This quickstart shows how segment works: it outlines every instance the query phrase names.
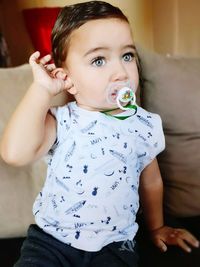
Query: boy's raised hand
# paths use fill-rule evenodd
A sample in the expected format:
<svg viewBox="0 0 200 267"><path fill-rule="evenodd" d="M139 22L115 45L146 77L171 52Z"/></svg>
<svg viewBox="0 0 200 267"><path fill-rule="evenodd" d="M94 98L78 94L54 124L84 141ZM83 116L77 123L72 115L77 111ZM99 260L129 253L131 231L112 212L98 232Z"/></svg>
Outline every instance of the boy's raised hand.
<svg viewBox="0 0 200 267"><path fill-rule="evenodd" d="M67 75L62 68L56 68L55 64L50 63L51 57L51 55L47 55L39 59L40 55L40 54L39 50L31 55L29 59L29 63L32 69L33 73L33 77L34 79L33 83L37 84L42 87L50 93L50 95L54 96L60 93L65 90L69 90L73 85L71 81L67 76Z"/></svg>
<svg viewBox="0 0 200 267"><path fill-rule="evenodd" d="M151 238L153 242L160 250L164 252L167 251L167 245L174 245L178 246L187 252L191 252L191 247L199 247L199 241L188 231L184 229L168 227L169 226L164 226L151 232Z"/></svg>

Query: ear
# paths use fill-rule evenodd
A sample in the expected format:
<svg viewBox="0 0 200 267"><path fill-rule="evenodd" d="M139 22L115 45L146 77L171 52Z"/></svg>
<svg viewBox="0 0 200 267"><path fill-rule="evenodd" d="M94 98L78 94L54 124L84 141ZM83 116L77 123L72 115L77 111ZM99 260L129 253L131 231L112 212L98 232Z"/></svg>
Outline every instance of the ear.
<svg viewBox="0 0 200 267"><path fill-rule="evenodd" d="M69 89L68 90L69 93L73 95L76 95L77 94L77 90L73 83L72 82L72 87ZM69 79L71 80L70 77Z"/></svg>
<svg viewBox="0 0 200 267"><path fill-rule="evenodd" d="M61 79L66 80L71 84L73 85L67 90L70 94L74 95L78 92L77 91L69 75L68 76L68 71L64 68L56 68L56 69L52 71L52 75L57 78Z"/></svg>
<svg viewBox="0 0 200 267"><path fill-rule="evenodd" d="M56 68L50 73L54 76L53 77L60 79L66 80L67 79L67 75L66 71L62 68Z"/></svg>

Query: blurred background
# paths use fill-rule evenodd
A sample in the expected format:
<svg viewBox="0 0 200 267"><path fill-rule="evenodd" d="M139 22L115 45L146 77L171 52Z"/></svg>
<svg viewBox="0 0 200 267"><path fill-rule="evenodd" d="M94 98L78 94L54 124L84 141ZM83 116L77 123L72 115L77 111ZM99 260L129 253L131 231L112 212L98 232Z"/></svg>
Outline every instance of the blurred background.
<svg viewBox="0 0 200 267"><path fill-rule="evenodd" d="M147 106L158 107L154 112L161 114L167 126L165 128L168 133L168 139L169 149L162 159L162 170L171 175L166 181L169 194L167 204L175 203L174 210L181 205L181 211L190 207L199 210L197 196L199 196L199 137L199 102L200 44L200 0L117 0L109 1L105 1L121 8L128 18L132 27L134 39L137 44L164 55L154 62L149 54L141 53L143 57L143 67L146 84L142 98L146 100ZM87 1L75 0L0 0L0 139L4 128L10 116L30 85L33 79L31 69L27 63L31 53L38 49L43 54L50 52L50 34L56 17L61 7L70 4ZM9 166L0 159L0 267L11 267L19 256L21 246L29 224L34 222L32 214L32 204L43 183L46 171L46 163L42 160L22 168L16 168ZM167 55L191 58L169 62L165 59ZM56 104L66 102L66 95L60 94ZM185 194L187 195L185 203L189 205L182 205ZM179 193L184 186L183 195ZM176 197L170 197L173 192ZM189 257L189 267L192 261ZM194 61L191 57L195 57Z"/></svg>
<svg viewBox="0 0 200 267"><path fill-rule="evenodd" d="M199 29L200 21L200 0L169 0L165 1L161 0L115 0L113 1L106 1L116 6L120 7L129 19L133 32L135 41L145 47L163 54L190 56L195 57L200 55L200 33ZM39 22L46 21L51 18L51 13L46 13L42 14L42 8L46 7L53 8L85 1L49 0L0 0L0 36L1 50L6 57L6 61L2 59L2 64L14 66L20 65L27 62L30 55L37 47L36 43L42 41L40 36L37 32L41 26ZM41 9L39 14L27 12L35 8Z"/></svg>

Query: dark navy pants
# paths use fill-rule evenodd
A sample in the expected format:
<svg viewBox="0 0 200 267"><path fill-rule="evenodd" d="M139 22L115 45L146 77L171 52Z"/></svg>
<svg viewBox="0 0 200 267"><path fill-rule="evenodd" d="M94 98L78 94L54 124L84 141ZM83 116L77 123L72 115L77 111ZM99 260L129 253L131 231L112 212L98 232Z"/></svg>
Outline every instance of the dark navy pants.
<svg viewBox="0 0 200 267"><path fill-rule="evenodd" d="M29 228L27 237L22 246L21 251L21 255L18 261L13 267L138 267L138 258L136 250L136 246L134 246L134 241L115 242L108 245L103 248L97 252L88 252L74 248L59 241L43 231L39 227L35 225L31 225Z"/></svg>

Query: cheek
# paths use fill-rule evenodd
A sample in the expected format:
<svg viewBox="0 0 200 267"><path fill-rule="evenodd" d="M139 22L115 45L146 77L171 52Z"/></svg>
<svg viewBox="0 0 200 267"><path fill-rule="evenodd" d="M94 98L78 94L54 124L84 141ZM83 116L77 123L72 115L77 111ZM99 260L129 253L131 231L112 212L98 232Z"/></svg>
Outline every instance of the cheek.
<svg viewBox="0 0 200 267"><path fill-rule="evenodd" d="M81 77L79 74L79 77L74 77L74 85L76 89L79 94L79 95L83 96L84 95L91 95L94 90L95 85L93 81L90 79L86 79L86 77Z"/></svg>
<svg viewBox="0 0 200 267"><path fill-rule="evenodd" d="M139 83L139 74L137 68L135 74L135 80L134 78L136 89L138 87Z"/></svg>
<svg viewBox="0 0 200 267"><path fill-rule="evenodd" d="M72 81L74 81L74 85L76 85L78 87L87 87L91 85L91 82L93 85L96 80L96 78L94 74L89 71L87 67L80 67L80 66L70 71L69 75L71 76Z"/></svg>
<svg viewBox="0 0 200 267"><path fill-rule="evenodd" d="M79 72L77 68L77 71L73 72L74 71L69 72L69 76L74 86L78 90L84 86L84 78L82 78L83 76L80 71Z"/></svg>
<svg viewBox="0 0 200 267"><path fill-rule="evenodd" d="M139 76L138 69L135 63L129 70L128 72L129 74L130 80L131 80L133 81L136 88L138 87L139 83Z"/></svg>

